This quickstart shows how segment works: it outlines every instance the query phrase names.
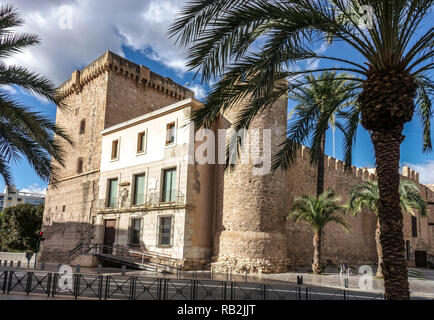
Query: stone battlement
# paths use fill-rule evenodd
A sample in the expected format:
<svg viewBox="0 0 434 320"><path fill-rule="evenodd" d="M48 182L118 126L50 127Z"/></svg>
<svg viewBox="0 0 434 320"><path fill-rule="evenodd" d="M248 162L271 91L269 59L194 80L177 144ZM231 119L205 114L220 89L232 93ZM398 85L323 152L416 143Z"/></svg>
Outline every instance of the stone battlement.
<svg viewBox="0 0 434 320"><path fill-rule="evenodd" d="M108 51L100 57L80 71L77 70L73 72L71 78L62 84L58 89L59 98L62 100L71 95L80 93L83 86L87 85L93 80L105 72L114 72L132 80L136 81L137 86L142 87L144 91L148 88L159 91L178 100L182 100L193 97L194 93L190 90L180 85L175 83L172 79L161 76L153 72L148 68L142 65L138 65L109 51Z"/></svg>
<svg viewBox="0 0 434 320"><path fill-rule="evenodd" d="M347 170L346 174L351 175L355 178L360 178L364 180L374 181L377 179L376 170L375 168L359 168L351 165L351 170ZM338 173L345 173L345 162L332 157L325 155L324 160L325 165L324 168L330 170L334 170ZM419 184L419 173L409 167L405 166L403 168L402 176ZM299 158L305 160L309 160L310 155L309 154L311 149L305 146L301 146L300 151ZM426 186L434 191L434 186Z"/></svg>

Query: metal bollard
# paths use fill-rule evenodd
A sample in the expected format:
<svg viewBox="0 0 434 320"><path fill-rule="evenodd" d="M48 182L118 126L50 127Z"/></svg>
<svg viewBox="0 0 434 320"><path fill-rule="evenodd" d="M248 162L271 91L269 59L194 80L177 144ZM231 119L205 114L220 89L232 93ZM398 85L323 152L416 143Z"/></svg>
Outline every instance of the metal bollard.
<svg viewBox="0 0 434 320"><path fill-rule="evenodd" d="M124 277L126 273L126 266L124 265L122 265L122 271L121 272Z"/></svg>
<svg viewBox="0 0 434 320"><path fill-rule="evenodd" d="M76 273L80 273L80 266L79 263L76 267Z"/></svg>
<svg viewBox="0 0 434 320"><path fill-rule="evenodd" d="M7 260L4 260L4 265L6 268L7 264Z"/></svg>
<svg viewBox="0 0 434 320"><path fill-rule="evenodd" d="M45 270L45 262L41 262L41 270Z"/></svg>
<svg viewBox="0 0 434 320"><path fill-rule="evenodd" d="M17 264L17 268L21 268L21 261L18 261Z"/></svg>
<svg viewBox="0 0 434 320"><path fill-rule="evenodd" d="M10 261L10 267L13 268L14 264L14 262L12 261Z"/></svg>
<svg viewBox="0 0 434 320"><path fill-rule="evenodd" d="M97 274L102 274L102 266L100 263L97 268Z"/></svg>
<svg viewBox="0 0 434 320"><path fill-rule="evenodd" d="M303 276L297 276L297 285L302 285L303 283Z"/></svg>
<svg viewBox="0 0 434 320"><path fill-rule="evenodd" d="M349 287L349 279L347 278L345 278L344 284L346 289L347 288Z"/></svg>

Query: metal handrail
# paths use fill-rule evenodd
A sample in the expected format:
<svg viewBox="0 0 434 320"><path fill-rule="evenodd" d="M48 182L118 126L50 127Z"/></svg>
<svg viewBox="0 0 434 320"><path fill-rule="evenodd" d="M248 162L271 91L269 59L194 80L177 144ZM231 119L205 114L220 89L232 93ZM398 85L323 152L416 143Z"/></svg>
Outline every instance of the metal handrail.
<svg viewBox="0 0 434 320"><path fill-rule="evenodd" d="M142 194L143 198L143 203L135 204L130 196L125 197L119 196L116 200L115 206L109 206L109 202L108 199L101 199L97 200L97 209L101 210L108 209L125 209L137 207L151 208L163 206L185 205L185 196L183 192L179 190L171 190L169 200L164 201L163 192L151 192L146 195Z"/></svg>

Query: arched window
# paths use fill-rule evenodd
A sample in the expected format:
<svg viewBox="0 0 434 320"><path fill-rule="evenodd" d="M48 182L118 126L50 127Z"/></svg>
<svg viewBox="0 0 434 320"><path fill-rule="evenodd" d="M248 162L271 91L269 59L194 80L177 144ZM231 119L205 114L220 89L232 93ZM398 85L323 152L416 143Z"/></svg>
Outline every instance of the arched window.
<svg viewBox="0 0 434 320"><path fill-rule="evenodd" d="M80 129L79 134L83 134L85 133L85 129L86 123L85 119L82 119L80 123Z"/></svg>

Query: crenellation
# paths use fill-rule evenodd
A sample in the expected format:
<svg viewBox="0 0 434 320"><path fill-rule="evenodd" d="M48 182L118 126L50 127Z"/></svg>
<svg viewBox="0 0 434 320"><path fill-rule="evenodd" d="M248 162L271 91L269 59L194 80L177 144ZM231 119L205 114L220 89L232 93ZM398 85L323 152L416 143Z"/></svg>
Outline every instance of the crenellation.
<svg viewBox="0 0 434 320"><path fill-rule="evenodd" d="M336 170L336 159L332 157L329 156L328 158L328 162L327 163L329 164L326 166L332 170Z"/></svg>
<svg viewBox="0 0 434 320"><path fill-rule="evenodd" d="M340 160L336 160L336 171L341 172L345 171L344 170L344 162Z"/></svg>
<svg viewBox="0 0 434 320"><path fill-rule="evenodd" d="M363 180L369 180L369 174L370 174L368 169L367 168L363 168L363 171L362 176Z"/></svg>
<svg viewBox="0 0 434 320"><path fill-rule="evenodd" d="M109 51L80 71L74 71L72 77L58 88L59 96L62 100L73 94L77 94L81 91L81 87L90 84L96 78L105 72L114 72L119 74L128 79L136 81L137 86L141 86L144 88L154 88L158 91L175 98L179 100L183 100L187 98L191 98L195 95L192 91L180 85L175 83L172 79L166 78L150 71L150 69L144 66L138 65Z"/></svg>

